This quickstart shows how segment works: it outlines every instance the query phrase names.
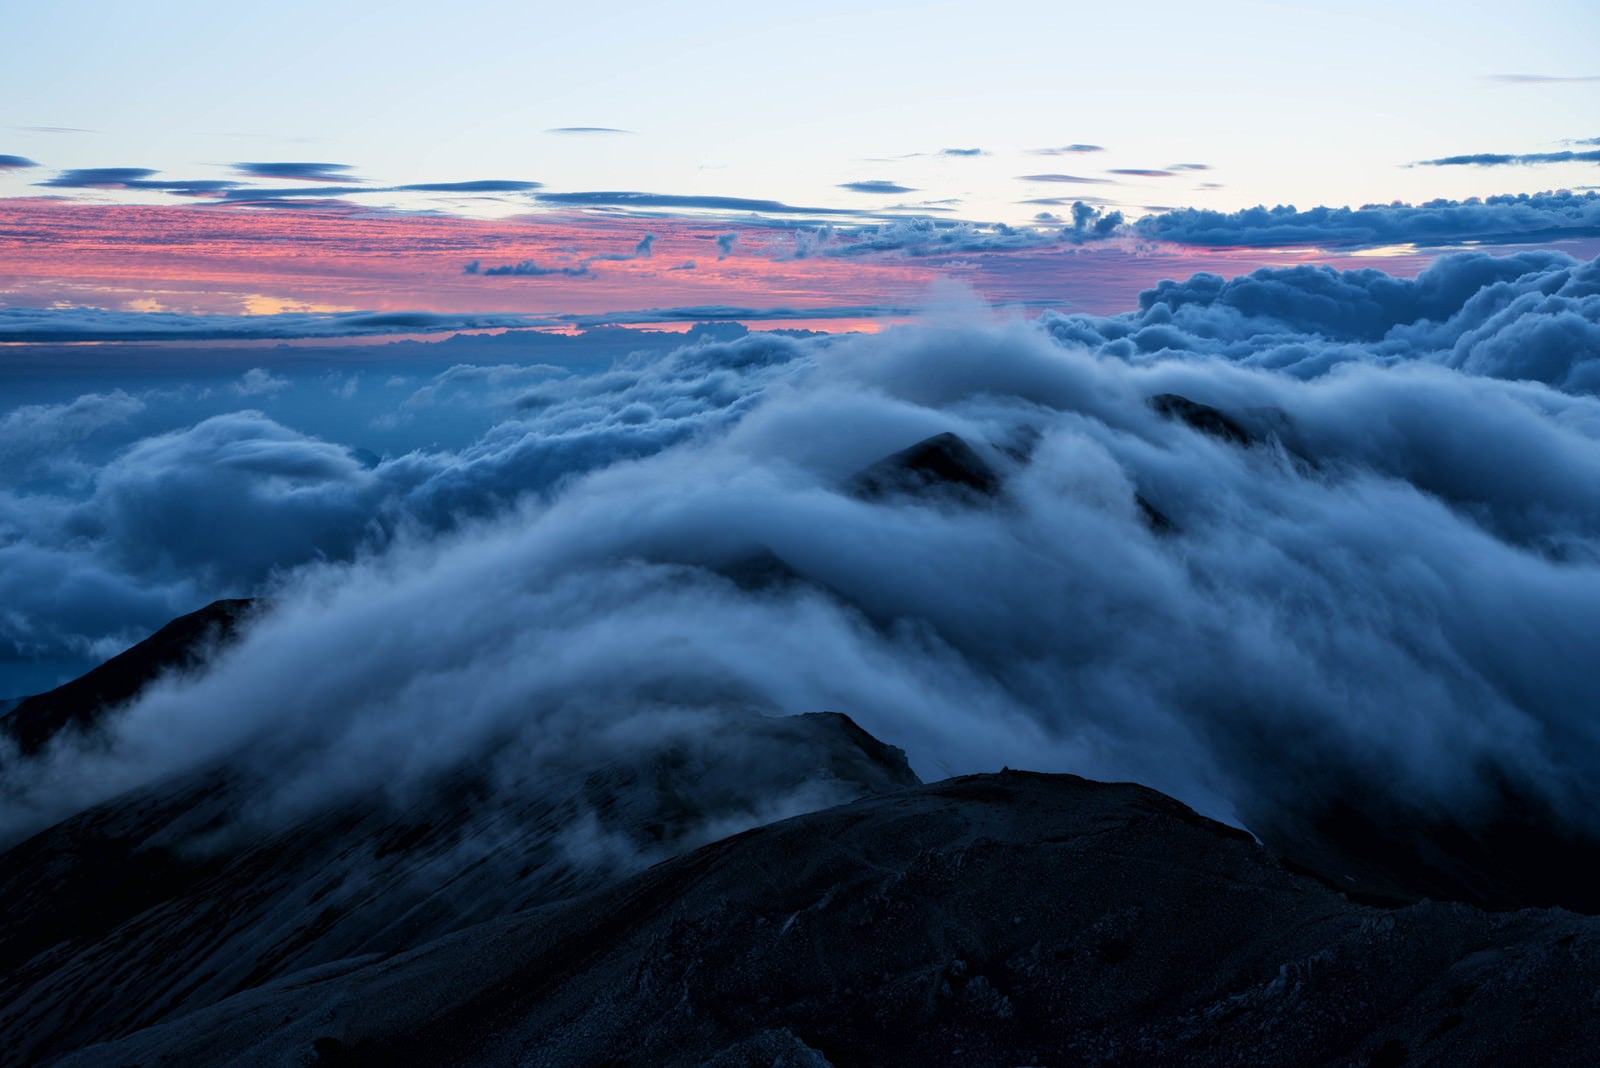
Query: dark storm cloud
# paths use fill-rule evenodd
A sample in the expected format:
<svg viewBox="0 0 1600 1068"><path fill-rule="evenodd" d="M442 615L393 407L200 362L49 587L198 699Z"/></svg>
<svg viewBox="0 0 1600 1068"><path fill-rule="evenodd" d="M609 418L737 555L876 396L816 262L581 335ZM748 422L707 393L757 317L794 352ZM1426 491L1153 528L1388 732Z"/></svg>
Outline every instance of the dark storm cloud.
<svg viewBox="0 0 1600 1068"><path fill-rule="evenodd" d="M37 167L37 163L30 159L17 155L0 154L0 170L23 169Z"/></svg>
<svg viewBox="0 0 1600 1068"><path fill-rule="evenodd" d="M189 315L155 312L120 312L89 308L61 309L0 308L0 342L71 342L125 340L216 340L280 338L338 337L524 327L543 321L513 314L460 314L417 312L286 313L274 315Z"/></svg>
<svg viewBox="0 0 1600 1068"><path fill-rule="evenodd" d="M265 589L273 606L206 674L171 679L122 712L107 740L5 763L0 812L8 836L175 771L239 760L258 777L246 808L259 821L297 817L349 796L379 797L495 760L592 762L725 710L845 709L932 777L1011 765L1146 782L1215 814L1260 827L1314 816L1325 798L1347 799L1368 813L1458 820L1470 834L1508 788L1589 834L1600 810L1600 741L1593 729L1594 639L1600 624L1600 266L1549 253L1449 256L1414 279L1301 267L1163 283L1125 316L973 321L814 341L757 334L625 359L594 375L517 366L452 368L407 395L419 407L477 396L500 415L472 444L451 451L424 444L373 464L256 412L232 412L161 434L136 433L72 495L0 493L0 588L13 641L105 634L104 610ZM852 475L888 454L942 431L968 440L1000 485L994 499L852 493ZM114 398L22 418L19 435L59 418L62 454L92 426L122 427L131 406ZM1218 408L1239 430L1227 437L1162 414L1149 399L1171 392ZM724 575L765 552L797 579L749 590ZM669 315L775 314L784 310L698 308Z"/></svg>
<svg viewBox="0 0 1600 1068"><path fill-rule="evenodd" d="M1563 191L1458 201L1437 200L1414 206L1405 204L1369 205L1357 209L1320 207L1301 212L1292 206L1258 207L1227 213L1192 208L1139 219L1134 225L1141 237L1198 245L1264 247L1312 244L1333 247L1412 243L1431 246L1472 240L1488 243L1520 243L1600 236L1600 198L1592 192L1579 194Z"/></svg>
<svg viewBox="0 0 1600 1068"><path fill-rule="evenodd" d="M1112 180L1058 173L1036 174L1017 176L1017 180L1023 181L1057 183L1092 184L1115 184Z"/></svg>
<svg viewBox="0 0 1600 1068"><path fill-rule="evenodd" d="M917 190L888 180L864 180L841 183L837 187L856 192L874 194L895 194L911 192Z"/></svg>
<svg viewBox="0 0 1600 1068"><path fill-rule="evenodd" d="M394 187L395 191L414 192L469 193L523 192L540 188L543 184L535 181L499 180L473 180L453 182L418 183L402 185Z"/></svg>
<svg viewBox="0 0 1600 1068"><path fill-rule="evenodd" d="M534 196L541 203L569 206L601 206L658 209L679 209L742 212L765 214L848 215L865 214L858 209L798 207L771 200L718 196L676 195L621 191L597 191L593 192L539 193Z"/></svg>
<svg viewBox="0 0 1600 1068"><path fill-rule="evenodd" d="M1079 155L1104 151L1103 146L1091 144L1072 144L1064 146L1049 148L1043 148L1028 150L1028 154L1046 156Z"/></svg>
<svg viewBox="0 0 1600 1068"><path fill-rule="evenodd" d="M352 182L348 173L354 169L352 165L332 163L306 162L240 162L233 165L236 172L251 178L257 178L325 183Z"/></svg>
<svg viewBox="0 0 1600 1068"><path fill-rule="evenodd" d="M1429 160L1419 161L1418 166L1482 166L1535 165L1571 162L1600 162L1600 151L1560 151L1556 152L1517 154L1483 153L1452 156Z"/></svg>

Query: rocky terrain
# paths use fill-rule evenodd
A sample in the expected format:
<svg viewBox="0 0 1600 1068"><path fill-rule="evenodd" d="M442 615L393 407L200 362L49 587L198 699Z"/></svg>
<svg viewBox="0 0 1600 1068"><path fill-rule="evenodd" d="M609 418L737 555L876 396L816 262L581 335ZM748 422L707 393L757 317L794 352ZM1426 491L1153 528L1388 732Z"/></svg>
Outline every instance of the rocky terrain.
<svg viewBox="0 0 1600 1068"><path fill-rule="evenodd" d="M1248 837L1139 786L1005 772L909 788L735 835L588 895L504 917L392 956L370 954L289 975L63 1060L70 1065L290 1064L1143 1065L1350 1065L1583 1064L1600 1036L1600 921L1553 909L1494 914L1443 902L1386 910L1358 905L1313 879L1285 870Z"/></svg>

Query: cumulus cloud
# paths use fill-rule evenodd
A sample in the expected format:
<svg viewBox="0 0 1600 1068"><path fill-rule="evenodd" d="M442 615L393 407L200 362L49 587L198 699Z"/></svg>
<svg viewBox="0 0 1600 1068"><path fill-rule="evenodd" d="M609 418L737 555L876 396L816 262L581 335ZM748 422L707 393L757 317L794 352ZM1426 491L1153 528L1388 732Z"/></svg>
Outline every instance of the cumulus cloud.
<svg viewBox="0 0 1600 1068"><path fill-rule="evenodd" d="M1454 201L1440 199L1414 206L1406 204L1368 205L1358 209L1319 207L1302 212L1292 206L1256 207L1232 213L1190 208L1142 218L1133 225L1143 237L1196 245L1262 247L1314 244L1329 247L1400 244L1437 245L1469 240L1487 243L1520 243L1600 236L1600 197L1593 192L1579 193L1561 191Z"/></svg>
<svg viewBox="0 0 1600 1068"><path fill-rule="evenodd" d="M803 255L845 257L892 253L918 257L964 253L1000 252L1101 240L1114 236L1124 222L1121 212L1108 212L1079 200L1072 202L1073 224L1069 227L1031 226L1015 227L1004 224L984 226L966 222L923 218L903 219L865 227L833 227L819 232L803 249Z"/></svg>
<svg viewBox="0 0 1600 1068"><path fill-rule="evenodd" d="M847 710L931 777L1010 765L1142 781L1253 828L1313 817L1333 797L1375 813L1491 820L1506 790L1594 837L1600 740L1593 729L1593 635L1600 631L1600 400L1595 399L1600 266L1545 252L1447 257L1415 279L1302 267L1163 283L1126 316L961 321L854 337L706 340L590 374L454 368L432 383L434 404L454 391L496 391L505 417L462 450L421 449L374 464L250 411L135 441L95 471L90 492L62 505L5 497L7 575L100 574L109 589L267 590L272 607L203 675L170 679L120 715L109 739L5 765L0 810L9 834L165 774L232 761L250 768L255 812L304 814L348 796L396 793L486 759L545 760L615 744L713 710ZM911 484L866 495L855 474L918 440L957 433L992 475L992 496ZM46 564L72 552L93 568Z"/></svg>
<svg viewBox="0 0 1600 1068"><path fill-rule="evenodd" d="M0 458L16 476L42 462L47 464L60 459L63 448L88 438L109 427L124 424L145 409L145 401L118 388L106 393L83 394L69 403L22 405L0 415Z"/></svg>
<svg viewBox="0 0 1600 1068"><path fill-rule="evenodd" d="M718 250L718 260L724 259L731 255L738 242L739 236L736 232L727 232L716 236L716 243Z"/></svg>
<svg viewBox="0 0 1600 1068"><path fill-rule="evenodd" d="M258 367L249 369L233 387L235 392L242 396L270 395L281 391L289 386L289 381L285 378L275 376L264 369Z"/></svg>

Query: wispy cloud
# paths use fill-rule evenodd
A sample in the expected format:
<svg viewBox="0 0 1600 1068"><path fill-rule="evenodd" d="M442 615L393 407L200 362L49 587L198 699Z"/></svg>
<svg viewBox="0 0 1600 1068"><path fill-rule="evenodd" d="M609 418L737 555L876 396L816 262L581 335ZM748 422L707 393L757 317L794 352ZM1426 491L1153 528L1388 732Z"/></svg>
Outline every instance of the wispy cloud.
<svg viewBox="0 0 1600 1068"><path fill-rule="evenodd" d="M115 340L175 341L192 340L239 340L349 337L525 327L548 322L514 314L469 315L423 312L284 313L275 315L188 315L159 312L121 312L90 308L56 309L0 308L0 342L73 342Z"/></svg>
<svg viewBox="0 0 1600 1068"><path fill-rule="evenodd" d="M635 245L631 252L593 254L585 257L575 263L566 265L542 266L532 259L526 259L518 263L486 268L481 268L481 260L475 260L464 266L463 273L471 275L529 277L546 277L553 276L582 277L591 276L590 265L599 262L623 262L653 258L656 235L646 233ZM692 263L688 268L678 267L669 270L693 269Z"/></svg>
<svg viewBox="0 0 1600 1068"><path fill-rule="evenodd" d="M347 173L354 169L351 165L321 162L239 162L234 165L234 170L245 177L324 183L357 181Z"/></svg>
<svg viewBox="0 0 1600 1068"><path fill-rule="evenodd" d="M503 180L473 180L469 181L422 183L407 184L393 187L395 191L410 192L469 193L523 192L541 188L543 183L535 181Z"/></svg>
<svg viewBox="0 0 1600 1068"><path fill-rule="evenodd" d="M723 211L774 214L835 215L860 215L862 211L854 209L792 206L778 201L737 197L659 194L627 191L594 191L590 192L546 193L535 194L540 203L556 205Z"/></svg>
<svg viewBox="0 0 1600 1068"><path fill-rule="evenodd" d="M1421 161L1413 165L1428 166L1486 166L1535 165L1574 162L1600 162L1600 150L1575 152L1569 150L1555 152L1515 154L1489 153L1466 154ZM1587 144L1596 142L1584 141L1574 143Z"/></svg>
<svg viewBox="0 0 1600 1068"><path fill-rule="evenodd" d="M1053 183L1088 184L1117 184L1111 180L1060 173L1043 173L1017 176L1017 180L1022 181Z"/></svg>
<svg viewBox="0 0 1600 1068"><path fill-rule="evenodd" d="M1033 149L1027 150L1027 154L1043 156L1077 155L1100 152L1106 150L1101 145L1076 143L1063 146Z"/></svg>
<svg viewBox="0 0 1600 1068"><path fill-rule="evenodd" d="M628 134L634 132L626 129L598 126L568 126L546 129L545 133L558 134Z"/></svg>
<svg viewBox="0 0 1600 1068"><path fill-rule="evenodd" d="M0 154L0 170L26 169L39 166L35 161L19 155Z"/></svg>
<svg viewBox="0 0 1600 1068"><path fill-rule="evenodd" d="M876 194L899 194L917 191L913 188L905 186L892 181L884 180L862 180L843 183L839 183L839 188L861 193Z"/></svg>
<svg viewBox="0 0 1600 1068"><path fill-rule="evenodd" d="M225 180L176 180L156 179L157 171L149 168L125 167L99 167L95 168L75 168L62 171L53 178L35 184L42 187L81 189L116 189L158 191L189 196L219 196L238 186L237 182Z"/></svg>
<svg viewBox="0 0 1600 1068"><path fill-rule="evenodd" d="M1173 177L1176 173L1172 170L1160 169L1120 168L1118 169L1108 169L1105 173L1135 177Z"/></svg>
<svg viewBox="0 0 1600 1068"><path fill-rule="evenodd" d="M470 274L481 274L485 276L535 277L559 276L580 277L590 274L587 262L566 266L542 266L533 260L527 259L517 263L490 267L477 270L478 260L468 264L464 272Z"/></svg>

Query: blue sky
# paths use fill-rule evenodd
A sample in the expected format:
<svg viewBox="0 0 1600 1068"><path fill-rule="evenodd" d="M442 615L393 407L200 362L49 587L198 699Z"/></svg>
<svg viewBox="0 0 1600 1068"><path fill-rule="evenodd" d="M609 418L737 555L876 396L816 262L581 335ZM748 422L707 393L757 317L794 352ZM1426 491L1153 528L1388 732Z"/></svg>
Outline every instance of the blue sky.
<svg viewBox="0 0 1600 1068"><path fill-rule="evenodd" d="M542 182L548 192L607 190L769 198L804 205L958 212L963 218L1023 222L1040 209L1023 201L1067 193L1101 197L1136 214L1149 207L1349 204L1462 197L1597 184L1594 162L1512 166L1406 167L1416 161L1473 153L1545 154L1600 133L1600 9L1583 2L1500 4L1354 2L874 4L822 1L791 10L736 3L571 5L508 3L325 5L296 2L230 8L180 0L135 6L107 2L22 5L7 13L9 53L0 73L0 99L8 101L0 151L39 162L41 169L0 173L0 195L26 195L42 175L68 168L151 167L167 180L229 180L238 161L311 160L347 164L349 175L383 185L509 178ZM456 199L450 210L509 215L525 201ZM858 192L843 185L888 182L912 193ZM1092 178L1093 184L1019 180L1035 173ZM1068 145L1102 145L1100 153L1030 154ZM119 190L115 199L162 201L166 193ZM399 204L438 206L439 199L394 194ZM568 127L606 127L629 132L549 133Z"/></svg>

